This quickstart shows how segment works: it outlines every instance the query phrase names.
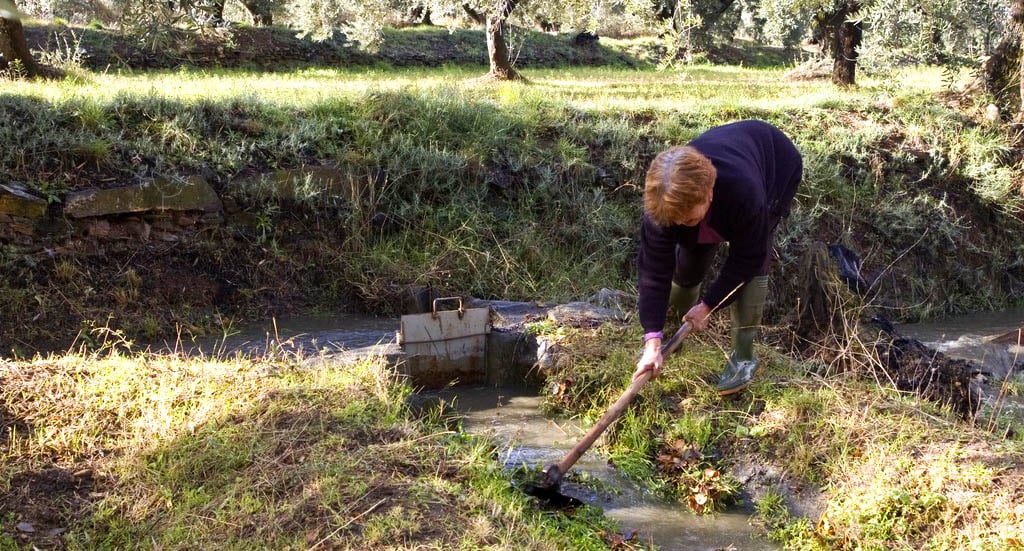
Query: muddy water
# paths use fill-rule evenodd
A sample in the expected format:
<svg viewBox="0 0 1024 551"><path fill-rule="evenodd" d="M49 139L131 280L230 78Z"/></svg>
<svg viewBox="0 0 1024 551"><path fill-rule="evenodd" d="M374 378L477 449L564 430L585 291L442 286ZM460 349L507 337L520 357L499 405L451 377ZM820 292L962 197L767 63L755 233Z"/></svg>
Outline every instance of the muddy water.
<svg viewBox="0 0 1024 551"><path fill-rule="evenodd" d="M606 515L620 523L623 535L635 533L636 538L666 550L702 550L731 549L737 551L775 550L777 546L756 536L748 521L751 512L737 510L706 516L697 516L688 511L683 504L667 502L640 490L592 449L571 469L594 479L599 483L585 485L565 479L560 487L562 493L603 509ZM482 387L457 387L439 394L463 415L463 427L469 433L488 435L506 446L503 455L504 463L511 468L523 465L533 467L556 463L578 440L585 432L570 423L547 418L539 413L542 397L526 389Z"/></svg>
<svg viewBox="0 0 1024 551"><path fill-rule="evenodd" d="M987 405L1024 418L1024 397L1005 393L1007 381L1019 386L1024 384L1024 375L1020 368L1024 359L1024 347L1008 344L994 343L992 339L1008 332L1024 327L1024 308L998 312L985 312L923 323L901 325L897 329L900 334L917 339L926 345L951 357L969 360L980 366L988 375L983 388Z"/></svg>
<svg viewBox="0 0 1024 551"><path fill-rule="evenodd" d="M683 504L666 502L639 490L636 485L607 463L596 450L590 450L571 471L583 474L597 482L584 485L568 479L562 483L562 493L603 509L606 515L621 524L623 532L665 550L708 550L727 549L735 551L775 550L779 547L756 536L748 521L751 512L737 510L706 516L693 515ZM585 432L571 423L545 418L539 411L543 398L526 388L455 387L439 393L446 401L453 404L463 417L463 426L468 432L488 435L506 446L503 459L508 467L545 465L558 461ZM274 350L301 350L306 353L326 352L331 353L363 349L393 342L399 320L346 315L315 317L307 316L239 327L224 337L194 344L206 353L263 353Z"/></svg>
<svg viewBox="0 0 1024 551"><path fill-rule="evenodd" d="M399 320L350 314L332 314L317 316L299 316L230 327L221 335L178 346L190 352L201 352L207 354L263 354L274 351L299 352L309 355L322 352L331 353L365 349L382 344L392 343L399 328Z"/></svg>
<svg viewBox="0 0 1024 551"><path fill-rule="evenodd" d="M990 339L1024 326L1024 308L999 312L985 312L924 323L902 325L897 328L900 334L918 339L928 346L955 358L967 359L985 367L995 377L1003 377L1015 363L1024 361L1024 349L1013 345L993 343Z"/></svg>

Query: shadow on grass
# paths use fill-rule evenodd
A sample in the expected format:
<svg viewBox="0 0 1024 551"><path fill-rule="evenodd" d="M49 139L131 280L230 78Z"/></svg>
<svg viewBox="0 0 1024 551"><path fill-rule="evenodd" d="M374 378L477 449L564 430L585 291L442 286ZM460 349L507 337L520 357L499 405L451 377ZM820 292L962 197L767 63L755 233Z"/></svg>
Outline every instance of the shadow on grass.
<svg viewBox="0 0 1024 551"><path fill-rule="evenodd" d="M144 41L103 28L44 25L28 25L25 38L33 49L55 53L61 57L73 58L78 50L82 66L93 71L103 71L111 67L146 70L184 67L205 68L252 68L267 71L290 70L300 67L373 66L377 65L433 67L447 65L487 65L486 37L484 31L462 29L451 32L446 28L429 26L384 30L384 40L378 53L371 54L359 49L340 32L324 41L298 37L294 28L231 26L193 34L180 29L158 33ZM515 61L521 66L532 67L614 65L632 67L646 63L628 53L597 43L575 43L575 34L551 34L517 28L520 45Z"/></svg>
<svg viewBox="0 0 1024 551"><path fill-rule="evenodd" d="M446 447L444 435L422 435L377 399L328 385L300 384L290 388L266 390L251 404L229 409L193 430L156 445L128 461L97 515L75 535L87 547L100 544L122 549L142 540L175 548L215 548L234 545L288 548L343 544L366 548L384 547L387 542L402 541L408 545L458 542L466 517L458 508L460 471ZM440 487L438 476L451 483Z"/></svg>
<svg viewBox="0 0 1024 551"><path fill-rule="evenodd" d="M21 470L17 462L11 462L0 471L0 488L7 488L0 496L0 547L4 547L4 536L19 546L30 548L44 548L61 547L61 537L74 522L84 517L94 499L93 492L96 485L92 470L81 466L61 467L54 465L45 468ZM32 427L0 403L0 442L13 448L31 434Z"/></svg>

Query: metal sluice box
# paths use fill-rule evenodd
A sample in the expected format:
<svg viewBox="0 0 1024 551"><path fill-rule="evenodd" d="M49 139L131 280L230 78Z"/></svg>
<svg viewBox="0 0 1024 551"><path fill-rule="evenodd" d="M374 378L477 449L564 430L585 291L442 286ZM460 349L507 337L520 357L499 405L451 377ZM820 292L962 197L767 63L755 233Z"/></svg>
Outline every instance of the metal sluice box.
<svg viewBox="0 0 1024 551"><path fill-rule="evenodd" d="M406 356L400 370L409 377L413 385L425 388L441 388L453 382L460 384L474 384L486 382L487 376L487 361L486 350L487 336L491 331L490 308L464 308L461 297L435 298L431 313L402 315L398 341ZM458 302L458 308L454 310L438 310L439 303Z"/></svg>

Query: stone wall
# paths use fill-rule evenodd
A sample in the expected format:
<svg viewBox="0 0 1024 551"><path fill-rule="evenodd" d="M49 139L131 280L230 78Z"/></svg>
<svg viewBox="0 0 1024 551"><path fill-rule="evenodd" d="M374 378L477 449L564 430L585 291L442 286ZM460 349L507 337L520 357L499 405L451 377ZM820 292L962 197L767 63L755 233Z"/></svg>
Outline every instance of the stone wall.
<svg viewBox="0 0 1024 551"><path fill-rule="evenodd" d="M223 224L223 204L215 191L204 179L194 177L183 180L156 179L109 189L91 189L73 192L62 199L51 202L34 195L27 189L16 184L0 184L0 244L12 245L22 252L33 252L45 248L55 253L81 252L91 246L105 243L146 242L152 241L175 242L208 227Z"/></svg>
<svg viewBox="0 0 1024 551"><path fill-rule="evenodd" d="M142 243L172 243L186 240L228 223L244 227L256 224L251 215L230 197L222 198L209 182L197 175L183 178L156 178L109 188L77 190L61 197L47 199L16 183L0 183L0 245L13 246L18 252L31 253L45 249L56 254L86 253L101 247L130 247ZM256 190L259 200L290 200L298 186L314 186L335 194L345 175L335 167L311 166L247 176L228 184L227 189Z"/></svg>

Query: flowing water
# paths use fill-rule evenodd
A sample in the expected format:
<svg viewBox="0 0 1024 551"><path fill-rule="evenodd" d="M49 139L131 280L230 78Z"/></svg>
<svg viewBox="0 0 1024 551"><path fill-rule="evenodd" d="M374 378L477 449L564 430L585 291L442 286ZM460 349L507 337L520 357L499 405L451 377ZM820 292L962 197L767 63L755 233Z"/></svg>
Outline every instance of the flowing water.
<svg viewBox="0 0 1024 551"><path fill-rule="evenodd" d="M587 484L574 482L570 476L561 484L561 493L603 509L606 515L620 523L624 533L665 550L717 550L746 551L777 550L778 546L757 537L749 521L750 511L735 510L704 516L693 515L683 504L668 502L642 491L613 467L594 449L584 455L570 472L585 474L592 481ZM548 418L539 413L543 397L525 388L493 387L453 387L436 394L453 404L463 418L463 428L471 433L485 435L506 446L503 461L511 468L522 465L541 466L556 462L575 444L585 431L567 422ZM354 351L365 351L383 344L393 344L399 320L349 315L326 316L305 316L240 327L219 338L194 343L189 349L195 352L261 354L278 350L336 354Z"/></svg>
<svg viewBox="0 0 1024 551"><path fill-rule="evenodd" d="M593 449L587 452L571 470L597 482L584 484L565 479L560 487L563 494L603 509L606 515L620 523L622 532L666 550L773 550L779 547L757 536L748 521L750 511L734 510L707 516L693 515L683 504L668 502L640 490ZM546 418L539 412L543 397L525 388L455 387L438 393L463 416L463 428L469 432L488 436L504 446L503 462L511 468L523 465L536 467L558 462L585 432L567 421ZM977 314L932 322L899 326L898 331L950 356L975 362L990 374L985 388L987 401L1024 418L1024 398L1005 394L1004 380L1014 382L1018 388L1024 385L1024 377L1013 367L1024 360L1024 349L1018 346L993 343L991 338L1024 326L1024 310ZM205 352L232 352L261 353L276 349L339 353L393 343L399 320L341 315L289 319L242 328L226 337L194 344Z"/></svg>
<svg viewBox="0 0 1024 551"><path fill-rule="evenodd" d="M606 515L620 523L623 532L665 550L718 550L753 551L779 549L775 544L757 537L748 520L751 512L736 510L704 516L693 515L682 503L669 502L638 489L635 482L629 480L600 456L596 450L590 449L569 472L584 473L599 483L586 485L563 479L560 489L561 493L602 509ZM585 432L571 423L545 417L539 412L543 397L525 388L456 387L440 393L463 417L463 427L467 432L489 436L506 447L502 459L509 468L542 466L559 461Z"/></svg>
<svg viewBox="0 0 1024 551"><path fill-rule="evenodd" d="M334 354L350 351L364 350L383 344L394 343L400 320L352 314L331 314L299 316L243 325L230 328L222 336L195 341L192 345L178 345L192 352L227 354L241 353L258 355L276 351L301 352L309 356L323 352Z"/></svg>
<svg viewBox="0 0 1024 551"><path fill-rule="evenodd" d="M994 378L1004 377L1015 363L1024 361L1024 349L1010 344L992 342L993 338L1014 330L1024 327L1024 309L1017 309L998 312L984 312L922 323L901 325L897 329L900 334L917 339L926 345L952 357L969 360L978 364L990 372Z"/></svg>
<svg viewBox="0 0 1024 551"><path fill-rule="evenodd" d="M901 335L918 339L927 346L954 358L964 359L975 363L988 374L983 388L987 405L1002 412L1024 419L1024 397L1016 393L1015 389L1024 388L1024 375L1021 368L1024 364L1024 348L1015 343L993 342L993 338L1024 328L1024 308L997 312L985 312L922 323L901 325L897 329Z"/></svg>

